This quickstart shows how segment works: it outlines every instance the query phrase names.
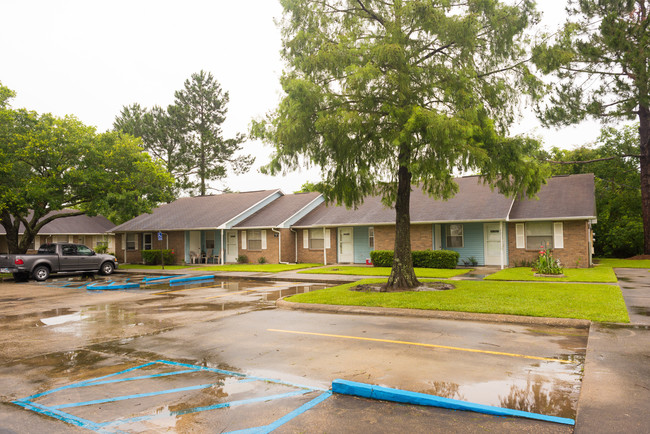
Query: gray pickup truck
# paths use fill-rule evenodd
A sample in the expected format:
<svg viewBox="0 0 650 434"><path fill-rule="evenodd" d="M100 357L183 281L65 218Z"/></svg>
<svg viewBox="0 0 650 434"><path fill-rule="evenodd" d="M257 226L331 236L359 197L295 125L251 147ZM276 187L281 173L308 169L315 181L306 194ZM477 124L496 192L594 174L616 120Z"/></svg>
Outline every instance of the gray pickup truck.
<svg viewBox="0 0 650 434"><path fill-rule="evenodd" d="M10 254L0 255L0 273L12 273L16 281L23 281L32 277L39 282L47 279L51 273L74 272L97 272L104 275L110 275L118 266L117 260L113 255L97 254L91 249L84 245L67 243L53 243L41 245L36 254L26 254L22 255Z"/></svg>

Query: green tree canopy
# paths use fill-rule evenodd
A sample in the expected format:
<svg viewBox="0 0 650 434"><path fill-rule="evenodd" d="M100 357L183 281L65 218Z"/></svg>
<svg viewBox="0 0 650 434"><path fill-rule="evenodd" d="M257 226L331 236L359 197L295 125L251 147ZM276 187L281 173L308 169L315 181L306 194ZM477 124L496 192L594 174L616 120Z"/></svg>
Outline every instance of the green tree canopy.
<svg viewBox="0 0 650 434"><path fill-rule="evenodd" d="M583 173L594 173L596 181L596 193L597 221L594 227L595 238L594 247L596 256L613 257L629 257L643 253L643 226L640 181L638 159L633 157L639 153L638 134L636 127L626 126L619 129L608 127L602 129L599 139L593 146L583 146L572 150L552 149L549 158L554 162L552 168L555 175Z"/></svg>
<svg viewBox="0 0 650 434"><path fill-rule="evenodd" d="M159 203L170 198L166 193L173 181L161 165L154 162L142 149L139 140L128 135L112 132L97 134L94 128L86 126L72 116L61 118L48 114L41 114L23 109L13 109L7 103L0 110L0 181L5 187L0 194L0 222L6 230L8 245L11 252L24 252L32 242L40 229L49 222L63 217L60 213L45 218L52 210L75 209L72 213L93 215L100 213L118 223L150 210ZM19 235L21 223L24 227L24 236ZM1 92L6 93L7 89L0 84Z"/></svg>
<svg viewBox="0 0 650 434"><path fill-rule="evenodd" d="M227 139L223 137L222 125L226 119L229 94L223 91L220 85L209 72L199 71L186 80L182 89L175 92L175 102L166 109L156 106L149 110L143 108L137 103L124 107L114 123L114 128L142 138L148 152L153 156L165 162L166 167L176 180L176 193L183 191L203 195L210 189L209 182L222 179L227 175L227 170L231 169L236 173L246 173L255 159L249 155L238 155L245 136L237 133L234 138Z"/></svg>
<svg viewBox="0 0 650 434"><path fill-rule="evenodd" d="M650 255L650 27L650 0L570 0L568 10L570 19L552 41L538 45L534 51L534 61L542 71L555 74L558 79L548 103L539 107L539 118L548 125L569 125L590 117L606 122L637 119L639 123L637 138L640 147L637 155L639 166L644 233L644 252Z"/></svg>
<svg viewBox="0 0 650 434"><path fill-rule="evenodd" d="M358 204L369 194L381 194L385 204L396 208L395 256L389 286L395 288L417 286L411 262L409 205L411 186L418 185L435 198L444 199L453 196L457 190L453 177L454 170L479 172L484 180L506 194L535 193L543 181L543 174L534 157L539 145L534 140L523 137L507 137L507 129L514 118L522 93L536 99L541 86L522 59L527 55L524 31L537 17L533 2L525 0L512 7L495 0L469 0L460 4L437 0L281 0L285 13L282 23L283 53L287 66L281 80L285 95L278 108L265 119L253 124L252 133L275 146L275 153L266 170L272 173L298 168L302 158L323 170L322 189L327 200L351 206Z"/></svg>

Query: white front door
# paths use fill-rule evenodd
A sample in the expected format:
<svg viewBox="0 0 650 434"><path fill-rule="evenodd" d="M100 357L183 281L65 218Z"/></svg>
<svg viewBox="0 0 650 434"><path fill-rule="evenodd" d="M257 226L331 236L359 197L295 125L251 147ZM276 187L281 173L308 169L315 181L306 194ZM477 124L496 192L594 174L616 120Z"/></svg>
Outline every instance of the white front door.
<svg viewBox="0 0 650 434"><path fill-rule="evenodd" d="M230 231L226 231L226 262L236 262L238 254L238 244L237 231L235 230Z"/></svg>
<svg viewBox="0 0 650 434"><path fill-rule="evenodd" d="M502 244L501 237L501 223L484 223L485 243L485 265L501 265L501 258L502 254L501 249Z"/></svg>
<svg viewBox="0 0 650 434"><path fill-rule="evenodd" d="M353 227L342 227L338 229L338 239L339 243L338 262L343 263L353 263L354 261Z"/></svg>

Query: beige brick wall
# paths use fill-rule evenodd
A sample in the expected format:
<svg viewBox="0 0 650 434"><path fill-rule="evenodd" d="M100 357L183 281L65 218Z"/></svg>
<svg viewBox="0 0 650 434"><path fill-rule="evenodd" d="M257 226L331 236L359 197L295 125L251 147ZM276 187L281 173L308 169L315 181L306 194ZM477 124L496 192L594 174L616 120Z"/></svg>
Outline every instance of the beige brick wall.
<svg viewBox="0 0 650 434"><path fill-rule="evenodd" d="M308 229L297 229L298 257L298 263L324 263L324 256L323 249L305 249L303 242L303 232ZM326 248L327 264L333 264L337 263L337 228L329 228L330 232L330 248Z"/></svg>
<svg viewBox="0 0 650 434"><path fill-rule="evenodd" d="M411 247L412 250L423 250L432 249L433 245L433 230L431 224L413 224L410 229ZM375 250L394 250L395 238L395 225L388 225L384 226L375 226Z"/></svg>
<svg viewBox="0 0 650 434"><path fill-rule="evenodd" d="M589 266L589 234L588 221L583 220L581 221L563 221L563 233L564 249L553 249L553 256L559 259L563 267L572 268L585 268ZM522 261L533 262L537 259L539 253L539 249L520 249L516 248L516 223L508 223L509 257L509 266L519 265Z"/></svg>

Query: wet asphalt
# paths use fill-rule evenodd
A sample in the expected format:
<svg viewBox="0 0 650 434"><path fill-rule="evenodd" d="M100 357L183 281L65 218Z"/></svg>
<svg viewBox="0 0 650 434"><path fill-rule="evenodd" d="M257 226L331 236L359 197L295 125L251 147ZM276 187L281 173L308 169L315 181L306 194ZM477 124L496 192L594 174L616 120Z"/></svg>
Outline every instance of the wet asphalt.
<svg viewBox="0 0 650 434"><path fill-rule="evenodd" d="M164 284L140 290L112 291L87 291L81 283L62 279L44 284L0 284L0 394L0 432L72 432L83 429L21 408L9 402L154 362L133 372L150 378L67 389L33 399L47 408L63 406L60 410L79 419L103 423L127 422L102 427L127 432L226 432L272 424L321 395L336 377L475 402L577 419L576 432L643 432L647 426L648 376L647 368L648 328L642 324L593 326L589 329L563 326L505 324L487 322L277 310L274 302L282 296L323 288L319 282L298 283L290 274L272 280L228 279L176 287ZM275 432L573 432L572 426L389 403L336 395L278 426ZM622 275L622 292L632 291L636 307L647 294L632 288L644 284L648 270L645 275ZM176 365L153 363L160 360L218 370L207 373L195 368L184 374ZM229 402L243 402L247 405L192 412L188 411ZM137 395L189 388L177 392L131 398ZM260 398L289 395L281 400ZM122 401L110 401L119 396L131 397Z"/></svg>

